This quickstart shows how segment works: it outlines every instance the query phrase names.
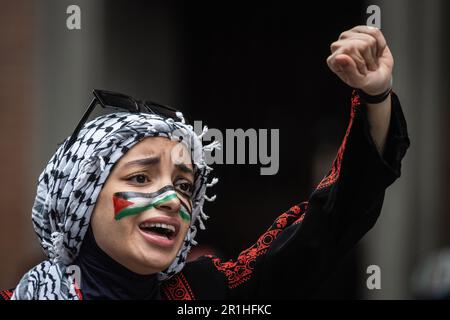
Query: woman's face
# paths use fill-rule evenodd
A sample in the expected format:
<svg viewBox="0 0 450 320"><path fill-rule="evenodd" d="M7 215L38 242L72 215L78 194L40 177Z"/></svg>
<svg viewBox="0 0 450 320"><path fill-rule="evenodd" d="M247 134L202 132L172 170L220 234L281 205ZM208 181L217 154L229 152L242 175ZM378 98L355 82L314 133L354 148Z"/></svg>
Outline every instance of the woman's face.
<svg viewBox="0 0 450 320"><path fill-rule="evenodd" d="M132 271L139 274L150 274L159 272L167 268L171 264L182 245L189 226L192 209L192 202L191 198L194 184L193 168L188 151L182 144L164 137L151 137L143 140L131 148L117 163L108 178L99 195L91 220L91 224L96 241L100 248L115 260Z"/></svg>

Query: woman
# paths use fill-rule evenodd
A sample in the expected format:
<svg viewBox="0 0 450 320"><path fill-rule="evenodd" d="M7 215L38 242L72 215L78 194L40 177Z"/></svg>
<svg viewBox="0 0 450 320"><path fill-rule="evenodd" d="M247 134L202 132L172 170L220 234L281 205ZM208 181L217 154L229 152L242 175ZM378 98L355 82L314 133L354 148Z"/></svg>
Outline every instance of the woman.
<svg viewBox="0 0 450 320"><path fill-rule="evenodd" d="M194 243L198 225L202 229L207 218L202 208L205 200L214 200L206 195L206 189L216 183L217 179L209 179L210 167L205 163L204 152L216 148L217 144L202 146L201 139L184 120L180 112L167 116L162 106L142 105L148 112L140 112L135 101L128 96L95 90L95 98L76 130L57 151L40 177L32 217L34 226L48 259L29 271L14 290L1 292L4 298L21 299L213 299L236 298L304 298L312 296L333 267L374 224L380 213L386 188L400 176L401 161L409 145L406 125L398 99L391 91L393 59L380 30L359 26L343 33L331 47L332 53L326 63L347 84L357 89L352 98L351 120L338 154L329 173L314 191L309 200L293 207L278 217L269 229L249 248L241 253L236 260L224 262L213 256L206 256L185 264L187 254ZM117 107L128 111L102 116L84 125L85 120L96 104Z"/></svg>

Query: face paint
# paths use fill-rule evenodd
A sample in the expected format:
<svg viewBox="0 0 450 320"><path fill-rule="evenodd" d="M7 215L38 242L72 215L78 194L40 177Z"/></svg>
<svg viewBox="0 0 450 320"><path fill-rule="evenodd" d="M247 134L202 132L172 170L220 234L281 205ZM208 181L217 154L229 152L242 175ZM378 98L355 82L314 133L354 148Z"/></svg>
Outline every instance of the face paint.
<svg viewBox="0 0 450 320"><path fill-rule="evenodd" d="M113 195L113 200L115 220L119 220L126 216L135 215L159 206L177 197L178 196L173 186L166 186L153 193L127 192L118 192ZM190 221L191 215L189 210L180 199L181 206L180 207L179 214L183 220Z"/></svg>

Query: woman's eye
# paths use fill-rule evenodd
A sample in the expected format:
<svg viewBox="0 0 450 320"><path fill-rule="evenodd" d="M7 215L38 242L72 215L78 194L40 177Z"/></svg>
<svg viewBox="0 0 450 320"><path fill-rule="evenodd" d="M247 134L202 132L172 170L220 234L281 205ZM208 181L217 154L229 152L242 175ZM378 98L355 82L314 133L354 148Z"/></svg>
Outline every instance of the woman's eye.
<svg viewBox="0 0 450 320"><path fill-rule="evenodd" d="M193 187L192 183L188 182L182 182L177 184L177 189L189 197L192 197L193 191Z"/></svg>
<svg viewBox="0 0 450 320"><path fill-rule="evenodd" d="M138 174L138 175L133 176L129 178L129 181L139 184L147 183L149 181L147 177L148 176L146 176L142 174Z"/></svg>

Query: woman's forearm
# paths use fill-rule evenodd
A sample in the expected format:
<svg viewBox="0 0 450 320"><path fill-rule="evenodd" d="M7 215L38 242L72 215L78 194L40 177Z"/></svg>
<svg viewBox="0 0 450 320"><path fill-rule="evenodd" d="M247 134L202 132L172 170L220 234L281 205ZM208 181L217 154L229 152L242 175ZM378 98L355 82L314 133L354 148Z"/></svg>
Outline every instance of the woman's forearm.
<svg viewBox="0 0 450 320"><path fill-rule="evenodd" d="M370 127L370 132L373 140L380 154L383 155L385 144L389 129L391 114L391 98L390 96L382 102L377 104L367 104L367 114Z"/></svg>

